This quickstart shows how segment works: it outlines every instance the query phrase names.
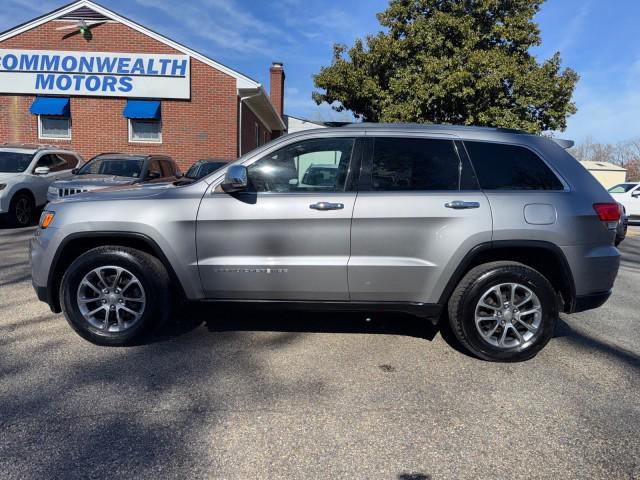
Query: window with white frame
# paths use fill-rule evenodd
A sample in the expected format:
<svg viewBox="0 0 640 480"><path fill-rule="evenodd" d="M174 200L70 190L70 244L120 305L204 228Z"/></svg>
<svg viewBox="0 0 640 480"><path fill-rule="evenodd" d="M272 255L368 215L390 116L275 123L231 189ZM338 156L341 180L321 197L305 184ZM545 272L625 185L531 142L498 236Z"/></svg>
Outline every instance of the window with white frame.
<svg viewBox="0 0 640 480"><path fill-rule="evenodd" d="M160 120L152 119L135 119L129 118L129 142L160 143L162 142L162 126Z"/></svg>
<svg viewBox="0 0 640 480"><path fill-rule="evenodd" d="M38 115L38 126L39 138L46 139L71 139L71 121L70 117Z"/></svg>

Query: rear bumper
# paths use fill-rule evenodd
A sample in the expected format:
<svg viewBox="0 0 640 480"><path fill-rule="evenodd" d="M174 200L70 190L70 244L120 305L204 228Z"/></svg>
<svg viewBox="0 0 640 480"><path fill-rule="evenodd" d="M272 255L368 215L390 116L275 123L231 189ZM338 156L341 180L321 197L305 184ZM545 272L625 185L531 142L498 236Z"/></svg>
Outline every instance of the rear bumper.
<svg viewBox="0 0 640 480"><path fill-rule="evenodd" d="M598 308L604 304L608 300L611 295L612 291L610 291L586 295L577 296L574 303L571 313L576 313L584 311Z"/></svg>
<svg viewBox="0 0 640 480"><path fill-rule="evenodd" d="M576 304L577 298L603 294L612 290L618 272L620 261L620 252L614 247L613 242L608 245L585 245L561 247L569 266L574 280Z"/></svg>

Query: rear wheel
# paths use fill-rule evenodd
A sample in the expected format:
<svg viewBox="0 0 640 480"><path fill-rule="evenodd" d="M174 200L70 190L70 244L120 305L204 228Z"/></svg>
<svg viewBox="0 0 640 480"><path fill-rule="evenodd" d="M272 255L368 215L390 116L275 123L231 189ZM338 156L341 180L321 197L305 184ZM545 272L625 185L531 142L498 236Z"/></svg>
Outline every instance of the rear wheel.
<svg viewBox="0 0 640 480"><path fill-rule="evenodd" d="M522 264L511 262L493 262L476 267L467 273L454 292L449 302L449 318L453 332L461 343L474 354L483 359L493 361L522 361L533 357L544 347L553 335L558 315L557 302L553 287L545 277L535 270Z"/></svg>
<svg viewBox="0 0 640 480"><path fill-rule="evenodd" d="M10 224L15 227L22 228L30 225L34 222L35 210L35 203L32 197L26 193L17 193L12 199L10 203L8 215Z"/></svg>
<svg viewBox="0 0 640 480"><path fill-rule="evenodd" d="M88 251L76 259L67 269L61 283L60 294L62 309L68 322L77 333L93 343L101 345L125 345L135 342L152 327L163 324L170 312L170 289L169 278L165 268L158 259L148 254L134 249L114 246L96 248Z"/></svg>

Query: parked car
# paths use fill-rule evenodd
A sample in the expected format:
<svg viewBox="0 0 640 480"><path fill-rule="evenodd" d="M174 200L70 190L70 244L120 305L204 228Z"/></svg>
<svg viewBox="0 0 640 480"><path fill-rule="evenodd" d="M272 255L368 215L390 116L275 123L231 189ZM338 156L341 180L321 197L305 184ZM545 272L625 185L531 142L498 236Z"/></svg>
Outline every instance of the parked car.
<svg viewBox="0 0 640 480"><path fill-rule="evenodd" d="M304 174L300 185L303 187L307 186L320 188L325 187L329 189L333 188L335 184L339 166L331 164L318 164L320 165L311 164Z"/></svg>
<svg viewBox="0 0 640 480"><path fill-rule="evenodd" d="M186 178L196 180L208 175L220 169L225 166L230 162L222 160L204 159L206 160L200 160L196 162L190 167L185 175Z"/></svg>
<svg viewBox="0 0 640 480"><path fill-rule="evenodd" d="M640 182L626 182L610 188L609 192L614 199L625 207L627 213L631 220L640 220Z"/></svg>
<svg viewBox="0 0 640 480"><path fill-rule="evenodd" d="M39 229L31 241L31 260L34 290L56 312L63 311L72 328L87 340L107 346L131 343L168 317L173 297L230 304L255 303L298 308L408 312L436 322L445 317L462 345L480 358L497 361L525 360L535 355L552 337L560 311L571 313L599 307L610 297L621 255L613 244L621 210L604 188L566 150L572 143L505 129L444 126L358 124L354 126L295 133L273 140L225 167L224 175L214 174L191 183L183 181L158 187L114 188L99 195L71 197L52 203L42 215ZM303 177L314 159L334 157L339 167L331 188L292 181Z"/></svg>
<svg viewBox="0 0 640 480"><path fill-rule="evenodd" d="M36 208L43 206L46 202L47 189L53 181L71 176L71 171L81 165L83 161L81 156L76 152L59 147L46 145L10 144L1 144L0 149L0 213L8 216L9 221L13 226L22 227L29 225L35 221Z"/></svg>
<svg viewBox="0 0 640 480"><path fill-rule="evenodd" d="M75 194L103 189L109 187L131 185L147 182L173 182L182 176L176 163L171 157L162 155L152 155L130 154L109 153L96 156L80 168L74 171L71 178L55 182L48 188L47 197L49 201Z"/></svg>
<svg viewBox="0 0 640 480"><path fill-rule="evenodd" d="M625 238L627 233L628 227L628 216L626 212L626 209L623 204L619 203L618 204L621 212L621 216L616 229L615 246L620 245Z"/></svg>

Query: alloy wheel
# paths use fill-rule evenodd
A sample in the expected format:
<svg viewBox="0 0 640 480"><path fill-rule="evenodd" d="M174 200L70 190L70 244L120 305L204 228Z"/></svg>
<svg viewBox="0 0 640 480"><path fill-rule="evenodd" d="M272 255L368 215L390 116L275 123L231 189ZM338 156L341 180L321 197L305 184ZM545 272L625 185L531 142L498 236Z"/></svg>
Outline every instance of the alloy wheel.
<svg viewBox="0 0 640 480"><path fill-rule="evenodd" d="M15 207L15 217L19 225L27 225L31 219L32 215L32 209L31 204L28 198L24 197L20 197L17 201Z"/></svg>
<svg viewBox="0 0 640 480"><path fill-rule="evenodd" d="M475 322L476 328L483 340L495 347L503 349L509 349L520 346L532 339L541 326L542 320L542 307L539 298L532 290L525 286L517 283L503 283L490 288L480 297L475 310Z"/></svg>
<svg viewBox="0 0 640 480"><path fill-rule="evenodd" d="M144 289L138 278L131 272L121 267L115 266L103 266L92 270L84 276L77 290L77 304L81 314L90 325L103 332L114 333L121 333L133 327L141 318L144 313L146 305L146 297Z"/></svg>

